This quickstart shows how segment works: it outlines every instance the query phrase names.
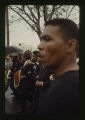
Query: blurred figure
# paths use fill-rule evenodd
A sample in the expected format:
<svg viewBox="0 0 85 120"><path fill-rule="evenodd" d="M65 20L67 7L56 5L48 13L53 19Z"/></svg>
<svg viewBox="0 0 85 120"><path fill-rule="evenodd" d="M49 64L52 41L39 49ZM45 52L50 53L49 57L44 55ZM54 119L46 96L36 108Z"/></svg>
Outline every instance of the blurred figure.
<svg viewBox="0 0 85 120"><path fill-rule="evenodd" d="M29 54L29 60L31 60L32 56L32 52L29 50L28 50L24 52L26 53L24 54Z"/></svg>
<svg viewBox="0 0 85 120"><path fill-rule="evenodd" d="M18 87L18 83L15 83L19 81L16 81L18 77L20 77L18 73L20 71L22 64L21 66L19 61L20 59L19 60L20 56L18 54L17 56L13 56L13 61L12 59L13 65L12 66L11 73L9 75L9 79L10 77L9 81L8 88L6 92L5 93L5 105L6 103L5 108L6 113L13 114L17 114L17 104L16 106L18 98L19 97L17 91L16 87L17 88Z"/></svg>
<svg viewBox="0 0 85 120"><path fill-rule="evenodd" d="M34 113L34 111L36 111L37 102L38 102L39 91L37 86L36 85L36 81L38 80L39 76L40 69L40 65L37 59L38 58L38 54L39 52L38 51L34 51L32 57L32 61L34 64L33 68L33 72L34 86L33 99L32 109L32 113Z"/></svg>
<svg viewBox="0 0 85 120"><path fill-rule="evenodd" d="M31 60L31 54L32 56L31 52L27 51L26 51L23 56L24 65L23 66L21 70L20 80L20 84L18 88L19 99L19 103L20 107L19 113L23 113L23 114L27 112L28 111L26 105L28 104L26 103L27 101L30 102L28 101L32 102L33 91L34 87L33 72L33 62L31 62L30 58Z"/></svg>
<svg viewBox="0 0 85 120"><path fill-rule="evenodd" d="M52 79L53 81L53 77L52 75L54 74L53 70L50 68L43 67L40 71L39 75L39 79L36 81L36 85L39 86L40 86L39 95L41 95L45 92L42 91L45 91L50 85ZM50 76L52 76L51 79L50 80Z"/></svg>
<svg viewBox="0 0 85 120"><path fill-rule="evenodd" d="M16 74L21 70L22 64L20 62L18 56L19 58L18 54L17 56L14 56L13 59L13 65L11 71L9 84L11 89L13 92L14 97L17 99L18 95L17 94L15 83L16 81L15 77L18 77L19 75L20 74ZM13 99L14 101L14 98Z"/></svg>
<svg viewBox="0 0 85 120"><path fill-rule="evenodd" d="M37 61L39 51L38 53L38 51L34 51L32 57L32 61L34 64L33 68L33 72L34 80L36 80L36 76L38 75L40 70L40 66L38 60Z"/></svg>
<svg viewBox="0 0 85 120"><path fill-rule="evenodd" d="M33 113L36 111L39 100L39 98L47 89L50 85L50 81L51 83L50 79L50 75L54 74L53 73L53 72L50 68L48 69L49 68L44 68L44 66L39 64L38 57L39 52L38 51L34 51L33 54L32 61L35 63L33 69L34 67L34 75L35 87L34 88L36 89L34 89L33 104Z"/></svg>
<svg viewBox="0 0 85 120"><path fill-rule="evenodd" d="M34 63L39 61L37 59L38 57L39 51L33 51L32 58L32 60Z"/></svg>
<svg viewBox="0 0 85 120"><path fill-rule="evenodd" d="M13 59L12 55L7 55L5 61L5 69L8 70L6 71L11 70L13 64L12 59Z"/></svg>
<svg viewBox="0 0 85 120"><path fill-rule="evenodd" d="M13 59L12 55L7 55L5 59L5 79L6 77L5 82L5 89L6 91L9 85L10 77L10 76L13 63L12 59Z"/></svg>

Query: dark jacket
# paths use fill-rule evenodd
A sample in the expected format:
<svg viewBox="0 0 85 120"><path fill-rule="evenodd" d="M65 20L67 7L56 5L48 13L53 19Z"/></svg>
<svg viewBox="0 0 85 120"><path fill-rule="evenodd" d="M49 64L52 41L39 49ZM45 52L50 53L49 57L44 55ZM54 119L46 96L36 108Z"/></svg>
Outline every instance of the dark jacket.
<svg viewBox="0 0 85 120"><path fill-rule="evenodd" d="M43 87L48 87L50 83L51 82L49 78L51 74L52 75L54 73L52 69L48 68L50 69L46 68L42 68L39 74L39 81L43 81Z"/></svg>
<svg viewBox="0 0 85 120"><path fill-rule="evenodd" d="M21 74L22 75L23 75L27 76L20 81L20 86L19 87L21 91L25 94L30 93L28 92L32 92L33 88L34 81L33 80L33 64L27 64L26 66L22 67ZM28 73L30 70L31 74L29 75Z"/></svg>
<svg viewBox="0 0 85 120"><path fill-rule="evenodd" d="M78 71L69 71L60 76L57 76L50 86L40 97L38 106L37 110L37 114L49 114L64 115L75 115L77 114L78 116L79 112L79 75Z"/></svg>

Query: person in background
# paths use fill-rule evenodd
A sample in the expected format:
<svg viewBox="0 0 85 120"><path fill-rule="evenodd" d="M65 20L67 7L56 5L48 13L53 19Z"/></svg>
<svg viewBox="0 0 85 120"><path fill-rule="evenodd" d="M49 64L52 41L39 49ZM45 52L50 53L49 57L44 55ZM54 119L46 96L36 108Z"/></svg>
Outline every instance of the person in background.
<svg viewBox="0 0 85 120"><path fill-rule="evenodd" d="M39 79L36 81L36 85L40 87L39 90L39 95L41 95L45 92L43 91L47 91L46 90L50 85L51 81L50 76L54 74L53 70L49 68L43 67L40 71L39 75Z"/></svg>
<svg viewBox="0 0 85 120"><path fill-rule="evenodd" d="M24 114L28 112L29 110L27 109L30 109L25 106L27 106L27 102L25 101L32 102L33 91L34 87L33 74L33 62L30 61L31 57L32 56L30 51L26 51L23 56L24 65L23 66L21 70L20 80L20 84L18 88L19 99L19 103L20 107L19 112L20 113Z"/></svg>
<svg viewBox="0 0 85 120"><path fill-rule="evenodd" d="M6 78L5 85L6 83L5 87L5 89L6 91L9 85L10 77L10 76L13 63L12 61L13 57L12 55L7 55L5 61L5 74L6 72L5 76L6 74Z"/></svg>
<svg viewBox="0 0 85 120"><path fill-rule="evenodd" d="M39 75L40 67L39 63L37 59L38 58L38 54L39 52L38 51L34 51L32 57L32 62L34 63L33 70L34 81L36 81L36 76Z"/></svg>
<svg viewBox="0 0 85 120"><path fill-rule="evenodd" d="M41 41L38 47L39 51L39 55L38 59L41 64L46 68L47 67L51 68L53 70L55 78L54 79L47 90L41 95L39 99L39 103L37 109L36 114L47 114L66 115L78 115L79 113L79 68L76 62L76 46L78 45L79 35L79 31L77 25L72 21L68 19L60 18L56 19L52 19L54 20L47 21L46 26L44 30L40 36L40 39Z"/></svg>
<svg viewBox="0 0 85 120"><path fill-rule="evenodd" d="M34 82L34 86L33 99L32 108L32 112L33 114L35 110L36 112L37 101L38 103L38 98L39 94L38 96L39 91L37 85L36 87L36 82L39 76L40 69L40 65L37 59L38 58L38 54L39 52L38 51L34 51L32 55L32 62L34 63L33 70L33 74Z"/></svg>
<svg viewBox="0 0 85 120"><path fill-rule="evenodd" d="M36 88L35 91L34 97L35 95L34 99L35 105L34 103L34 108L35 108L33 112L34 115L35 113L35 112L37 109L39 101L40 96L41 96L46 92L49 87L51 83L51 80L53 80L53 77L50 78L51 74L52 76L54 72L49 68L45 68L41 65L40 64L40 69L39 73L36 77L36 82L35 87Z"/></svg>
<svg viewBox="0 0 85 120"><path fill-rule="evenodd" d="M21 70L22 64L20 63L21 57L20 59L18 55L16 56L14 56L13 59L13 63L11 71L9 85L10 87L13 92L12 95L14 95L13 99L12 97L13 102L17 101L15 100L18 99L18 95L15 85L16 81L15 78L15 73L17 78L19 75L20 74L16 74Z"/></svg>
<svg viewBox="0 0 85 120"><path fill-rule="evenodd" d="M11 70L13 63L12 61L13 57L12 55L7 55L5 61L5 69L8 70L6 71Z"/></svg>
<svg viewBox="0 0 85 120"><path fill-rule="evenodd" d="M14 72L15 72L20 68L20 64L18 60L18 56L14 56L13 59L13 63L11 71L11 75L10 86L13 91L14 88Z"/></svg>
<svg viewBox="0 0 85 120"><path fill-rule="evenodd" d="M30 50L26 50L25 53L28 54L29 54L30 62L32 58L32 52Z"/></svg>
<svg viewBox="0 0 85 120"><path fill-rule="evenodd" d="M51 69L44 68L42 65L40 65L37 59L38 57L39 51L34 51L33 54L32 61L35 63L33 69L34 67L34 75L35 85L34 83L35 87L34 86L35 90L34 88L33 102L33 113L36 111L39 99L39 97L43 92L41 91L47 91L45 90L49 87L51 80L50 79L50 75L54 74L53 73Z"/></svg>

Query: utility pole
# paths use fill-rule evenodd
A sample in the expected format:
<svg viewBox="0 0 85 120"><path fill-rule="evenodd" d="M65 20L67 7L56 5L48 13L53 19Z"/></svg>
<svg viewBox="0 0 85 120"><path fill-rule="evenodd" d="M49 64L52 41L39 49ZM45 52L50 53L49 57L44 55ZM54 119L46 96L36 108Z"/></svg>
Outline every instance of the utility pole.
<svg viewBox="0 0 85 120"><path fill-rule="evenodd" d="M7 36L6 34L7 40L7 48L9 45L9 17L8 10L8 6L6 6L6 26Z"/></svg>

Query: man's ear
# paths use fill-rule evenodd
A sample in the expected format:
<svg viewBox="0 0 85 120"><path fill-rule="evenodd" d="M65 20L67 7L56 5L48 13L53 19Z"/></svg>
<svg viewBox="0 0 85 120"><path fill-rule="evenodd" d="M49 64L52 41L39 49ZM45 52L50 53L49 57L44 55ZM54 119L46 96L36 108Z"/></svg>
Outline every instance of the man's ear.
<svg viewBox="0 0 85 120"><path fill-rule="evenodd" d="M67 53L71 53L71 52L75 51L77 44L77 40L75 39L70 39L72 40L68 40L67 43L67 47L66 51Z"/></svg>

